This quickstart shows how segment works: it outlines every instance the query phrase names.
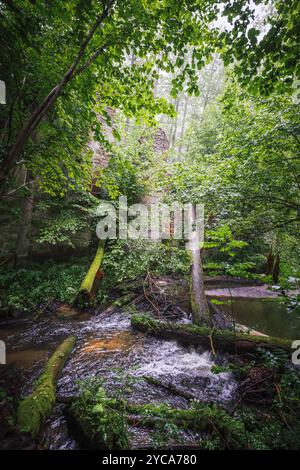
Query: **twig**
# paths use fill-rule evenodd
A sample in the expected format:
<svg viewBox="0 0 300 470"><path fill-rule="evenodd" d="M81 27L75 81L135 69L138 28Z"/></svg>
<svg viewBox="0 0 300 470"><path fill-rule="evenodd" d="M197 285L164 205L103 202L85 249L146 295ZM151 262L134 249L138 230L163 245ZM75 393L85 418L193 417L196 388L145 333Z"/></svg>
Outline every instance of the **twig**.
<svg viewBox="0 0 300 470"><path fill-rule="evenodd" d="M216 356L216 353L213 342L213 338L212 336L215 328L214 326L211 330L210 334L209 335L209 336L210 341L211 349L213 356Z"/></svg>

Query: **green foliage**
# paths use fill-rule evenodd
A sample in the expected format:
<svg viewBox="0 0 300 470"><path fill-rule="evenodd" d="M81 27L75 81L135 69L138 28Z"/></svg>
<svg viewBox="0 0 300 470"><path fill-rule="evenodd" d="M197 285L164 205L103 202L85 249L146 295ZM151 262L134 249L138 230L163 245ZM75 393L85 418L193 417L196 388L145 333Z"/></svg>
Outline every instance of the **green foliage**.
<svg viewBox="0 0 300 470"><path fill-rule="evenodd" d="M249 1L236 0L222 9L222 14L232 27L223 29L212 24L220 15L220 0L191 1L178 4L176 0L160 1L131 0L127 2L86 0L61 2L54 0L51 4L26 0L18 0L13 3L5 1L1 9L1 77L6 81L8 92L8 103L1 120L6 123L0 150L3 159L31 113L70 69L86 37L98 18L106 11L106 17L95 29L93 35L61 95L44 120L40 123L37 133L27 145L22 157L35 176L39 176L41 188L51 194L64 193L67 187L86 187L90 178L90 161L84 149L92 129L98 141L104 139L95 111L105 116L105 106L122 110L127 117L145 118L153 124L155 115L174 112L164 99L154 96L153 89L160 70L173 74L170 96L175 97L185 87L189 94L199 95L198 71L211 59L213 53L219 52L226 66L235 59L234 71L242 84L267 95L272 89L292 91L293 80L299 78L298 51L298 27L299 5L295 0L290 6L283 0L270 1L256 0L256 4L270 12L266 17L264 30L252 24L255 14ZM116 139L121 139L116 128L113 132ZM127 60L130 55L133 59L131 63ZM95 102L97 93L99 101Z"/></svg>
<svg viewBox="0 0 300 470"><path fill-rule="evenodd" d="M95 379L91 379L80 383L80 396L71 404L71 412L78 423L90 448L115 449L121 449L128 448L128 438L127 423L125 415L125 403L121 400L107 397L106 393L99 380Z"/></svg>
<svg viewBox="0 0 300 470"><path fill-rule="evenodd" d="M140 133L136 135L127 135L126 141L122 141L119 145L115 144L112 148L112 152L109 161L108 166L103 170L97 183L105 193L108 200L114 201L120 196L127 196L128 204L132 204L140 201L145 193L145 188L141 180L140 167L141 153L145 152L146 146L139 143Z"/></svg>
<svg viewBox="0 0 300 470"><path fill-rule="evenodd" d="M226 4L222 14L231 25L230 31L224 31L219 36L222 55L225 65L230 65L235 57L234 71L241 83L253 92L268 95L274 90L280 93L290 88L294 80L299 79L300 71L297 56L299 52L299 34L298 21L300 10L298 1L285 2L285 0L267 1L256 0L255 2L236 0ZM257 20L253 23L255 17L254 4L264 12L265 19L261 23Z"/></svg>
<svg viewBox="0 0 300 470"><path fill-rule="evenodd" d="M258 276L250 272L249 271L256 267L255 263L251 262L243 262L241 263L235 263L232 265L227 266L225 269L225 273L229 275L234 277L247 278L253 278L254 280Z"/></svg>
<svg viewBox="0 0 300 470"><path fill-rule="evenodd" d="M155 275L172 274L187 274L190 266L190 259L187 251L161 243L155 243L144 240L127 240L129 241L117 240L106 252L103 262L103 269L105 273L105 277L103 283L105 288L106 283L112 286L127 279L134 279L145 274L149 271Z"/></svg>
<svg viewBox="0 0 300 470"><path fill-rule="evenodd" d="M6 152L16 140L25 122L53 87L59 83L70 68L95 21L106 11L106 17L97 28L83 55L76 65L76 71L45 119L41 122L35 135L26 145L22 157L35 176L39 176L41 188L51 194L65 193L67 187L87 187L90 177L90 159L84 150L92 129L97 140L105 140L95 112L105 115L105 106L121 110L126 116L146 119L153 124L155 115L162 113L172 113L172 109L163 98L154 97L153 86L158 75L157 68L176 71L172 93L176 94L186 80L190 92L197 91L197 78L195 63L202 67L202 56L210 55L210 50L199 49L198 57L194 57L193 64L185 60L188 51L185 45L200 43L211 35L208 22L214 17L214 8L209 1L202 7L196 1L179 9L176 1L169 1L165 4L156 1L154 6L142 0L134 0L126 3L90 0L60 2L56 0L51 3L51 7L46 3L17 0L12 7L11 2L5 2L1 9L1 78L5 80L8 92L8 107L1 107L1 121L8 123L1 140L0 157L5 160ZM137 58L132 65L128 63L128 54ZM120 136L116 128L114 134L118 141ZM201 11L201 15L193 15L195 9Z"/></svg>
<svg viewBox="0 0 300 470"><path fill-rule="evenodd" d="M209 241L205 242L203 248L217 248L221 253L225 253L232 257L235 256L235 250L241 248L248 246L248 243L241 240L234 239L233 235L229 226L229 225L225 224L225 225L218 227L217 229L208 231L206 235Z"/></svg>
<svg viewBox="0 0 300 470"><path fill-rule="evenodd" d="M25 269L15 269L5 266L0 267L0 308L3 313L17 310L33 313L40 306L47 304L51 300L57 300L70 303L74 300L79 290L81 281L85 277L90 261L90 256L81 258L71 258L68 262L58 263L51 260L40 263L30 263ZM189 254L184 250L162 244L157 244L142 240L131 240L127 242L120 240L106 248L102 266L105 275L102 281L100 290L96 300L100 302L107 301L107 292L117 284L127 279L135 279L140 276L144 276L147 271L151 271L154 275L171 274L188 274L190 263Z"/></svg>
<svg viewBox="0 0 300 470"><path fill-rule="evenodd" d="M235 263L255 263L255 267L237 266L233 268L233 272L248 270L262 273L265 269L266 257L271 248L280 255L281 275L285 279L289 276L297 277L300 257L298 240L299 224L299 109L299 105L292 101L289 95L272 95L268 98L255 98L243 90L236 84L235 77L231 75L224 95L220 101L207 109L200 120L192 123L192 127L189 131L189 144L183 161L172 166L169 171L165 171L164 184L169 187L171 197L184 202L203 203L205 207L207 247L217 249L210 251L210 259L205 261L219 263L224 261L223 253L230 256L235 253ZM211 134L215 137L210 141Z"/></svg>
<svg viewBox="0 0 300 470"><path fill-rule="evenodd" d="M74 191L63 197L48 197L44 195L37 202L34 209L34 222L37 218L38 229L37 234L34 238L34 243L39 244L53 245L75 247L74 240L79 231L85 230L90 230L91 225L95 212L95 210L99 202L95 197L87 193L78 191Z"/></svg>
<svg viewBox="0 0 300 470"><path fill-rule="evenodd" d="M48 261L43 263L30 263L26 269L16 269L5 267L1 267L0 274L0 281L1 289L0 293L1 309L3 313L13 310L18 310L30 313L33 313L37 307L48 303L52 299L57 299L62 301L71 303L74 299L80 286L80 283L85 274L88 263L88 258L77 259L75 258L66 263L56 263L52 261Z"/></svg>

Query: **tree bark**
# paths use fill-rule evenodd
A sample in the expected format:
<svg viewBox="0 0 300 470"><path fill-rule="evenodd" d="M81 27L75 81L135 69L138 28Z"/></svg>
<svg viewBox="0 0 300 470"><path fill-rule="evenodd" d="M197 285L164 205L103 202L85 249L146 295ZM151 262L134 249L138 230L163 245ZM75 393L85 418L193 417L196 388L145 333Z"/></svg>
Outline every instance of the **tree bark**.
<svg viewBox="0 0 300 470"><path fill-rule="evenodd" d="M197 325L204 324L210 324L211 320L207 301L205 293L201 255L198 236L196 231L192 232L192 237L189 241L189 246L191 250L192 261L190 281L190 295L193 319L193 323ZM196 210L194 205L189 216L189 223L190 227L196 223Z"/></svg>
<svg viewBox="0 0 300 470"><path fill-rule="evenodd" d="M274 257L273 253L272 248L271 248L268 254L266 265L266 275L271 275L273 270L274 261Z"/></svg>
<svg viewBox="0 0 300 470"><path fill-rule="evenodd" d="M34 200L34 181L31 177L28 171L25 168L26 174L25 181L27 194L23 201L22 206L22 212L21 219L17 241L16 247L15 260L15 267L23 267L26 263L28 259L30 240L31 226L33 210Z"/></svg>
<svg viewBox="0 0 300 470"><path fill-rule="evenodd" d="M276 283L278 283L279 278L280 266L280 257L278 253L275 257L275 259L272 274L273 281Z"/></svg>
<svg viewBox="0 0 300 470"><path fill-rule="evenodd" d="M37 381L31 394L26 397L20 402L17 413L17 420L21 431L28 432L34 436L37 434L42 424L49 415L50 415L56 400L56 384L60 374L76 342L76 337L69 337L61 343L47 363L43 373Z"/></svg>
<svg viewBox="0 0 300 470"><path fill-rule="evenodd" d="M103 276L103 272L100 269L102 261L104 254L105 240L99 240L97 251L95 256L85 277L80 287L79 293L77 297L76 302L77 303L88 301L95 296L99 288L101 280Z"/></svg>
<svg viewBox="0 0 300 470"><path fill-rule="evenodd" d="M223 330L211 329L207 327L201 327L193 325L185 325L168 322L161 322L146 315L132 315L131 319L131 323L133 327L143 332L166 339L175 340L191 345L200 345L210 350L212 342L215 349L223 350L232 353L249 353L254 352L259 348L264 348L268 350L275 350L279 348L287 351L291 351L291 340L271 337L254 336L242 333L236 333L230 330Z"/></svg>

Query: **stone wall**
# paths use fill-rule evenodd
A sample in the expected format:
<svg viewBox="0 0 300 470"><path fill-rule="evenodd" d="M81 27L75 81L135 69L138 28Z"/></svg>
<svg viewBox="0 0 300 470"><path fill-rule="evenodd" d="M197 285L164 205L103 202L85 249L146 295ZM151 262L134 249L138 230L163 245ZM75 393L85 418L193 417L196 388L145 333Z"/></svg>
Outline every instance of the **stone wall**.
<svg viewBox="0 0 300 470"><path fill-rule="evenodd" d="M109 154L102 144L92 139L87 146L92 150L93 154L92 159L93 167L93 171L96 179L100 171L108 165L109 159ZM167 152L170 146L170 142L165 132L162 128L158 128L154 136L153 143L153 149L155 153L163 153ZM103 117L99 115L98 118L102 128L104 134L108 142L114 142L113 129L114 131L114 122L116 114L116 111L111 109L107 107L106 110L107 113L111 119L112 124L113 125L109 126Z"/></svg>

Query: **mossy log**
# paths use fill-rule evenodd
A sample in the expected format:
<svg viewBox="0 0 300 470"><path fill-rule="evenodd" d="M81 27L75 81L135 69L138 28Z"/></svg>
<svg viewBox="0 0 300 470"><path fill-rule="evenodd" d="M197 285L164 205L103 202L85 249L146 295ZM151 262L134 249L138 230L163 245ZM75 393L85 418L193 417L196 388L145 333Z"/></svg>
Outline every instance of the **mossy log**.
<svg viewBox="0 0 300 470"><path fill-rule="evenodd" d="M144 332L161 338L177 340L187 344L200 345L210 350L213 342L214 349L218 349L234 353L246 353L253 352L259 348L264 348L268 350L272 350L280 348L291 352L291 341L286 339L271 337L254 336L243 333L235 333L230 330L225 330L211 329L207 327L203 327L190 324L177 324L169 322L160 322L147 315L140 315L136 314L131 317L131 323L134 328Z"/></svg>
<svg viewBox="0 0 300 470"><path fill-rule="evenodd" d="M168 392L177 396L181 396L181 397L186 399L187 400L194 400L198 398L192 393L175 386L175 385L170 382L169 383L165 383L153 377L149 376L143 376L143 379L147 382L152 385L155 385L164 389L168 391Z"/></svg>
<svg viewBox="0 0 300 470"><path fill-rule="evenodd" d="M77 302L81 300L79 299L89 300L97 293L103 274L100 269L104 254L105 242L104 240L99 240L97 251L95 256L85 277L81 284L79 291Z"/></svg>
<svg viewBox="0 0 300 470"><path fill-rule="evenodd" d="M58 378L65 364L67 359L75 345L76 341L76 337L72 336L63 341L50 358L47 363L44 371L35 383L32 393L26 397L20 402L17 413L17 419L21 432L27 432L34 436L36 435L45 419L50 415L56 400L56 386Z"/></svg>
<svg viewBox="0 0 300 470"><path fill-rule="evenodd" d="M225 448L236 449L242 449L245 445L245 431L243 422L230 415L224 410L214 404L213 405L197 403L189 409L176 409L164 404L156 405L149 404L145 405L128 405L128 410L131 414L128 417L128 422L136 426L146 426L152 428L164 429L164 426L171 423L185 430L189 429L195 432L206 432L219 436Z"/></svg>

